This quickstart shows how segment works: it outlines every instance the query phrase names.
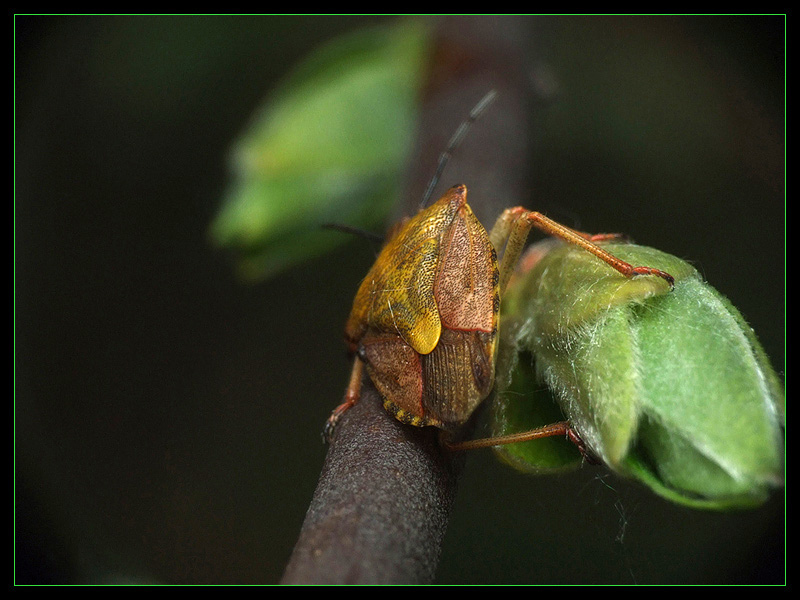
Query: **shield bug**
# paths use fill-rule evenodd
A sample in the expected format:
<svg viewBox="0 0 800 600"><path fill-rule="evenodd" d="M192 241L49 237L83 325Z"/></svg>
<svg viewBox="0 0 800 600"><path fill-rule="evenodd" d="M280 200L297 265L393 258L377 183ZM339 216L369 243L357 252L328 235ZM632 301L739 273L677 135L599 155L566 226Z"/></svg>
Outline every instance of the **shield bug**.
<svg viewBox="0 0 800 600"><path fill-rule="evenodd" d="M502 296L532 227L582 248L627 277L654 275L673 283L670 274L648 267L635 267L613 255L594 242L609 236L593 236L570 229L537 212L518 207L506 209L488 234L468 205L466 185L456 185L430 206L394 227L374 264L357 291L345 331L346 341L355 359L344 402L333 411L325 426L325 436L329 439L340 416L358 401L364 369L382 396L386 410L404 423L416 426L434 426L451 432L464 424L493 388ZM441 159L423 204L427 201L446 160L468 128L493 98L493 93L484 98L457 131ZM548 431L546 435L571 434L568 425Z"/></svg>

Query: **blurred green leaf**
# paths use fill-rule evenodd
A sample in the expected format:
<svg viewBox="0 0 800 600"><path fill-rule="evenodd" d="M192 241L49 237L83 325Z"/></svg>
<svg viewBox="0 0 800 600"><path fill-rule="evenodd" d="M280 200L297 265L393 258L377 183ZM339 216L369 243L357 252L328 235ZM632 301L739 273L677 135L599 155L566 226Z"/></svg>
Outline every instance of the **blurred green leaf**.
<svg viewBox="0 0 800 600"><path fill-rule="evenodd" d="M217 245L235 251L241 273L248 278L265 278L296 262L324 252L347 239L339 233L321 231L319 225L331 221L365 229L382 226L396 196L399 180L414 132L417 94L424 73L428 34L422 22L403 19L391 25L360 30L333 41L310 56L274 91L232 151L233 178L210 232Z"/></svg>
<svg viewBox="0 0 800 600"><path fill-rule="evenodd" d="M648 265L668 272L676 278L673 291L662 279L654 277L627 279L582 249L550 242L533 268L513 281L504 300L504 354L498 364L498 415L513 412L501 404L515 401L502 393L515 385L519 363L509 356L525 351L534 355L538 377L553 391L563 412L593 452L614 471L639 480L664 497L690 506L721 509L746 506L762 502L773 488L782 484L782 432L784 397L782 385L748 324L729 302L701 279L696 270L684 261L654 249L628 244L603 244L610 252L635 265ZM513 447L497 449L506 461L541 471L541 458L533 447L539 441L514 445L532 447L524 451ZM498 420L495 435L542 426L540 419Z"/></svg>

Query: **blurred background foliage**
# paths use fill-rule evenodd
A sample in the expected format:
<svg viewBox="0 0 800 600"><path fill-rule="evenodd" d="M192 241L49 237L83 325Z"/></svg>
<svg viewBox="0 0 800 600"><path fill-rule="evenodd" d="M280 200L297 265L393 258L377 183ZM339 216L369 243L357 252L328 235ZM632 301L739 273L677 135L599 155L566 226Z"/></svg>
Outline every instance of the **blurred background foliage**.
<svg viewBox="0 0 800 600"><path fill-rule="evenodd" d="M234 182L230 156L262 105L315 48L363 27L395 24L396 17L143 17L17 16L15 20L15 350L16 582L276 583L299 531L325 452L318 435L328 412L340 400L349 372L340 337L355 289L375 256L368 243L354 239L257 284L243 285L230 256L209 242L209 230ZM687 259L741 310L758 334L778 371L785 370L784 17L513 17L529 32L524 51L530 54L530 86L538 98L529 206L574 226L596 231L625 231L639 241ZM497 463L490 452L470 455L439 566L440 583L779 583L784 581L783 495L754 512L709 515L674 507L642 488L590 467L554 478L525 477ZM465 98L465 110L441 125L446 139L478 98ZM498 214L482 206L482 195L472 194L471 203L484 219ZM497 20L478 16L489 35ZM480 172L463 181L474 191Z"/></svg>
<svg viewBox="0 0 800 600"><path fill-rule="evenodd" d="M344 235L321 235L320 227L333 223L367 231L382 231L391 208L398 204L403 170L415 131L417 106L430 52L428 27L421 21L401 20L395 23L364 28L334 39L302 61L272 93L232 152L233 180L211 231L216 244L235 252L239 272L248 279L264 279L304 259L321 254L344 242Z"/></svg>

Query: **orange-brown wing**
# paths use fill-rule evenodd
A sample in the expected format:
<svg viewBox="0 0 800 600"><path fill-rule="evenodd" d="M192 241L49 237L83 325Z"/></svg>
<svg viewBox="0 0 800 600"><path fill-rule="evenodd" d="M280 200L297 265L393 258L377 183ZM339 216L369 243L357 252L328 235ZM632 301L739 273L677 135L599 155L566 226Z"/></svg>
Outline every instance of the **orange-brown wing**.
<svg viewBox="0 0 800 600"><path fill-rule="evenodd" d="M435 285L436 301L443 325L456 330L492 332L496 330L499 305L499 294L498 290L499 274L496 254L485 230L468 205L463 205L441 242L439 271Z"/></svg>

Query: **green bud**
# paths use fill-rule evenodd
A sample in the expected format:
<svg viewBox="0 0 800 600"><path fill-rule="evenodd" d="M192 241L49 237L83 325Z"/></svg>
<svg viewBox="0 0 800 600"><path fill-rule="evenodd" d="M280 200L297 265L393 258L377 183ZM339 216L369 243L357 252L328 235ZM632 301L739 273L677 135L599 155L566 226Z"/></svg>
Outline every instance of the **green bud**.
<svg viewBox="0 0 800 600"><path fill-rule="evenodd" d="M552 244L535 266L513 280L504 299L503 348L498 364L495 435L534 428L545 424L534 418L528 421L509 405L520 400L513 392L520 376L519 352L534 355L537 376L553 392L562 411L590 449L613 471L639 480L664 497L690 506L721 509L754 505L765 500L771 489L782 484L784 391L753 332L736 309L684 261L651 248L621 243L606 243L604 247L628 263L658 268L675 276L674 290L661 278L644 276L628 279L583 250L564 244ZM543 470L535 441L497 448L507 462L535 470Z"/></svg>
<svg viewBox="0 0 800 600"><path fill-rule="evenodd" d="M360 30L333 41L309 56L269 98L232 151L233 180L210 230L215 243L236 253L241 273L248 278L263 278L303 259L326 252L347 238L339 233L319 229L327 221L365 229L382 226L398 192L401 170L412 142L418 89L422 80L427 49L427 29L418 21L402 21L393 25Z"/></svg>

